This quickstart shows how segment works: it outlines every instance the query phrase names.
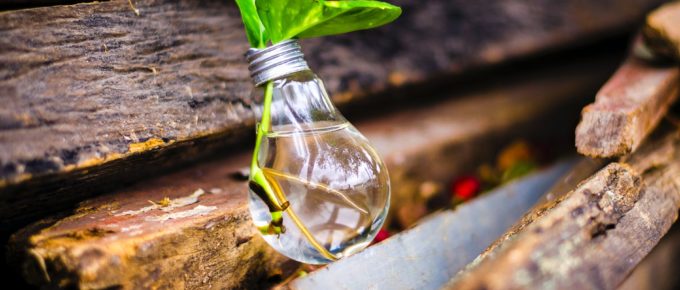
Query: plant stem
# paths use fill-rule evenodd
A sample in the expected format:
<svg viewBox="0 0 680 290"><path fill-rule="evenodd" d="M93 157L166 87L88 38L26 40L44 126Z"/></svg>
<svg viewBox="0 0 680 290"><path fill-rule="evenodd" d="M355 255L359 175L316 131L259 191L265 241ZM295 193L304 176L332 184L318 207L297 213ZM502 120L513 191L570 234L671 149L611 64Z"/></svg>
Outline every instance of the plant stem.
<svg viewBox="0 0 680 290"><path fill-rule="evenodd" d="M271 81L266 83L264 90L264 98L263 111L261 121L257 128L257 134L255 146L251 163L251 179L263 188L269 200L280 207L287 201L284 194L275 182L270 183L264 173L258 164L258 160L259 152L262 141L267 133L271 122L271 106L273 91L273 84ZM331 260L337 260L337 257L324 248L314 237L304 225L294 212L291 206L285 209L293 221L313 247L325 257Z"/></svg>
<svg viewBox="0 0 680 290"><path fill-rule="evenodd" d="M266 83L264 90L264 97L263 112L260 123L257 127L257 134L255 146L251 164L251 170L255 168L259 169L258 162L258 155L260 146L265 134L266 134L271 121L271 106L273 90L273 84L271 81Z"/></svg>
<svg viewBox="0 0 680 290"><path fill-rule="evenodd" d="M269 200L269 203L276 205L276 207L281 208L283 201L279 201L273 191L270 185L267 181L261 169L258 164L258 158L261 144L267 133L271 120L271 106L273 90L273 83L270 81L265 84L264 91L264 96L263 113L261 118L261 122L257 126L257 132L256 141L252 158L250 170L251 180L261 186Z"/></svg>
<svg viewBox="0 0 680 290"><path fill-rule="evenodd" d="M329 260L334 261L338 259L335 255L330 252L322 245L316 239L313 235L295 213L292 208L293 207L289 207L285 210L288 214L288 215L297 227L310 244L313 247L322 255ZM277 194L279 199L283 202L287 201L285 196L278 183L272 178L265 175L272 186L274 193Z"/></svg>
<svg viewBox="0 0 680 290"><path fill-rule="evenodd" d="M261 168L265 172L265 176L272 175L282 177L299 183L307 187L320 188L328 192L336 195L344 201L350 206L364 214L368 214L368 211L355 203L348 196L341 192L332 188L326 184L313 182L312 181L304 180L298 177L276 170L269 168Z"/></svg>

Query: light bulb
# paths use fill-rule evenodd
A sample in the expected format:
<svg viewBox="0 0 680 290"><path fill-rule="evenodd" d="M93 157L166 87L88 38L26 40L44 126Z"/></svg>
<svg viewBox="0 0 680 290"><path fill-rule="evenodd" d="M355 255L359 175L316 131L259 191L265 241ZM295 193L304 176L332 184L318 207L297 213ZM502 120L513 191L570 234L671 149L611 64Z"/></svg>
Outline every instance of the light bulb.
<svg viewBox="0 0 680 290"><path fill-rule="evenodd" d="M388 172L379 156L363 135L340 114L329 98L321 80L307 67L296 41L287 41L262 50L252 50L248 55L252 77L256 83L272 81L271 120L262 139L256 162L275 197L273 201L256 182L251 174L249 205L253 221L260 230L265 241L279 252L292 259L309 264L324 264L354 253L368 246L384 222L389 207L390 187ZM279 208L281 219L271 215Z"/></svg>

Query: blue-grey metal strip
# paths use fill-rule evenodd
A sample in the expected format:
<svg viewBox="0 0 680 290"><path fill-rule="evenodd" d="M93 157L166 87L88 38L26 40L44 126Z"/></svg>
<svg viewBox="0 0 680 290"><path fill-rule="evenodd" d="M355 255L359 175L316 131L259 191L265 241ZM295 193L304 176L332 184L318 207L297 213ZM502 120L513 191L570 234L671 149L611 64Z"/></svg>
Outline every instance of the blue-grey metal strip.
<svg viewBox="0 0 680 290"><path fill-rule="evenodd" d="M296 289L414 289L420 290L438 289L518 220L538 199L548 189L575 164L576 158L558 163L549 168L495 190L456 209L439 212L432 215L413 228L408 230L352 256L343 259L291 282L289 288Z"/></svg>

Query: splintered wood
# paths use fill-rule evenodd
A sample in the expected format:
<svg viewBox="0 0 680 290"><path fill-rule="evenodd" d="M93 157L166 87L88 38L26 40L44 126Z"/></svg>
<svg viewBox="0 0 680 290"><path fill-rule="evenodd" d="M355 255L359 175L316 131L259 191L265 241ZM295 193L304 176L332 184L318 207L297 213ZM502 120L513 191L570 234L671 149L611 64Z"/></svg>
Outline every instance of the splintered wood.
<svg viewBox="0 0 680 290"><path fill-rule="evenodd" d="M623 162L612 163L579 185L539 219L534 221L514 237L503 242L495 254L481 259L478 264L460 273L447 285L447 289L612 289L621 283L640 260L646 256L676 220L680 203L680 135L675 130L645 145L630 158Z"/></svg>
<svg viewBox="0 0 680 290"><path fill-rule="evenodd" d="M595 103L587 106L583 109L581 121L576 129L576 146L579 153L592 157L605 158L620 156L633 152L656 126L668 110L671 103L677 99L680 82L678 66L668 65L653 65L630 56L612 77L597 94Z"/></svg>

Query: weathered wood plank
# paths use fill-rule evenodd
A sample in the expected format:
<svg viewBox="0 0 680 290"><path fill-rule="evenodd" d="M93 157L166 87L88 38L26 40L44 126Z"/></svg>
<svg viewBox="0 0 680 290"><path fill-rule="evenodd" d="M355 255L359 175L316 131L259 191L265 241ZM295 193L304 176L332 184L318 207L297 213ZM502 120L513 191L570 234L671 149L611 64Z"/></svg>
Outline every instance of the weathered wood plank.
<svg viewBox="0 0 680 290"><path fill-rule="evenodd" d="M680 82L680 69L674 65L657 65L648 63L631 55L597 94L595 102L583 109L581 121L576 129L576 146L579 153L592 157L605 158L620 156L630 153L637 149L644 139L656 126L668 110L669 106L677 99Z"/></svg>
<svg viewBox="0 0 680 290"><path fill-rule="evenodd" d="M672 131L654 142L650 142L625 163L612 163L573 190L560 203L541 218L535 221L493 257L485 260L472 270L456 276L444 289L516 289L552 287L562 289L612 289L618 286L632 270L651 250L664 235L676 219L680 205L680 136L677 131Z"/></svg>
<svg viewBox="0 0 680 290"><path fill-rule="evenodd" d="M645 39L645 43L653 50L656 55L680 61L680 2L675 1L666 4L655 10L647 16L646 23L642 31Z"/></svg>
<svg viewBox="0 0 680 290"><path fill-rule="evenodd" d="M62 283L84 287L105 285L186 287L190 288L212 286L216 288L243 285L262 278L265 273L259 268L270 264L262 262L271 256L253 230L247 216L245 182L229 179L230 174L246 165L249 153L195 167L85 202L73 214L39 223L15 235L12 242L13 267L24 270L24 274L32 283L55 285ZM414 195L422 182L444 182L452 176L475 167L514 138L543 136L552 139L569 138L580 105L587 96L592 94L610 71L615 63L605 57L594 57L560 64L552 63L549 68L514 74L518 78L487 79L473 90L454 98L448 98L407 111L394 113L379 119L362 121L356 125L372 141L390 169L393 187L393 207L398 207ZM152 206L149 200L156 202L166 197L176 200L196 192L200 187L205 192L196 202L167 212ZM148 211L132 215L122 214L128 211L137 211L150 206ZM116 267L103 267L112 261L121 261ZM169 213L178 218L161 222ZM497 86L487 86L492 79ZM236 261L236 257L251 257ZM231 267L240 267L245 270L235 270Z"/></svg>
<svg viewBox="0 0 680 290"><path fill-rule="evenodd" d="M0 14L0 96L4 104L0 109L0 218L4 224L27 218L40 210L32 204L50 204L49 208L62 208L84 197L196 157L225 149L224 145L241 140L254 124L253 100L248 97L250 87L242 56L247 46L233 1L133 1L141 15L137 16L126 0L117 0L11 11ZM311 65L325 80L337 103L346 103L361 99L368 94L399 88L467 70L563 46L586 42L626 29L661 0L628 0L624 6L618 1L563 1L558 4L544 0L518 1L394 1L404 7L404 17L384 28L342 36L306 41L304 45Z"/></svg>
<svg viewBox="0 0 680 290"><path fill-rule="evenodd" d="M680 272L680 243L680 224L676 223L647 257L644 258L636 267L631 274L617 289L620 290L674 290L680 288L680 277L676 274Z"/></svg>
<svg viewBox="0 0 680 290"><path fill-rule="evenodd" d="M602 168L605 162L601 160L596 160L587 158L581 160L570 170L568 174L558 180L558 182L538 200L534 206L529 210L509 229L498 238L461 271L462 272L470 271L476 267L480 262L485 260L500 252L502 248L506 245L528 226L549 212L563 200L566 194L572 191L581 182L589 177L598 170Z"/></svg>
<svg viewBox="0 0 680 290"><path fill-rule="evenodd" d="M155 288L181 289L253 287L257 279L265 281L277 263L285 260L268 247L264 241L254 232L245 200L246 190L244 182L231 177L249 158L244 156L223 160L146 182L126 190L82 203L74 214L63 219L47 219L18 233L11 242L10 255L24 255L19 264L30 284L89 289L103 289L121 285L124 289ZM171 198L173 205L163 208L154 205L151 201L158 203L165 198Z"/></svg>
<svg viewBox="0 0 680 290"><path fill-rule="evenodd" d="M293 289L439 289L448 279L469 262L528 209L563 174L573 166L575 160L560 163L546 170L493 191L454 210L446 210L432 215L413 228L388 239L360 253L329 265L291 282L287 287Z"/></svg>

